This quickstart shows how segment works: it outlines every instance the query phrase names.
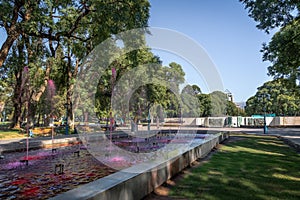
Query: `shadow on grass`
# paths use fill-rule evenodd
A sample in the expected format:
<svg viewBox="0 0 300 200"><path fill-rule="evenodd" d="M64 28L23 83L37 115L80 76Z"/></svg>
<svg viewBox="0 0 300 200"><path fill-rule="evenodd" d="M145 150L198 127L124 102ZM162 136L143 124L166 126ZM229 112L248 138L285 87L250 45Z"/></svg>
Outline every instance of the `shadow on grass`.
<svg viewBox="0 0 300 200"><path fill-rule="evenodd" d="M300 199L300 173L299 169L300 159L300 155L295 151L287 146L281 141L274 137L263 137L239 136L247 139L241 140L222 146L217 153L213 155L210 161L197 168L193 169L191 173L179 182L171 191L170 196L176 198L199 199L252 199Z"/></svg>

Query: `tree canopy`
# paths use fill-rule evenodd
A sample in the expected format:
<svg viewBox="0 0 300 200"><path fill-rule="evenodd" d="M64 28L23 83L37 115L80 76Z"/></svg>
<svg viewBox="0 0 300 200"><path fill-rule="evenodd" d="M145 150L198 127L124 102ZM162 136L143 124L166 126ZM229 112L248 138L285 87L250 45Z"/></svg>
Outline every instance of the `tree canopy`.
<svg viewBox="0 0 300 200"><path fill-rule="evenodd" d="M258 29L265 30L268 34L271 29L279 27L283 27L290 23L291 21L298 20L299 16L300 3L296 0L267 0L269 1L263 0L240 0L245 6L249 13L250 18L251 17L258 23L257 26Z"/></svg>
<svg viewBox="0 0 300 200"><path fill-rule="evenodd" d="M91 99L78 109L76 115L84 116L86 112L94 112L99 117L108 117L113 109L111 103L111 98L119 98L116 114L122 117L130 116L141 119L148 116L149 111L155 116L162 118L163 116L172 117L184 116L191 117L209 116L213 114L213 94L202 94L201 89L196 85L188 85L182 89L185 79L185 72L180 64L172 62L167 66L163 66L159 57L153 54L146 44L144 34L137 33L133 40L124 37L118 33L138 28L142 33L147 33L150 5L148 0L89 0L85 1L67 0L58 0L54 1L46 0L10 0L4 1L0 0L0 28L4 30L7 36L4 40L0 50L0 112L5 109L10 115L13 127L19 127L24 120L29 124L39 124L42 120L45 125L49 124L49 119L54 117L69 116L69 120L72 121L74 108L80 100ZM120 56L111 61L105 61L109 67L104 69L103 63L95 63L101 71L102 75L95 80L91 78L99 72L91 71L85 63L89 58L96 58L98 53L107 57L116 51ZM74 94L76 84L79 79L85 82L95 81L97 93L92 97L88 90L82 93L82 99ZM127 94L114 92L115 85L125 91L130 91L130 87L135 87L130 97L125 98ZM94 50L108 39L110 43L109 48L93 54ZM133 74L124 81L127 74ZM92 89L93 84L86 84ZM129 103L129 110L124 109ZM225 108L221 107L223 114ZM118 42L124 42L120 46ZM137 77L135 81L132 77Z"/></svg>
<svg viewBox="0 0 300 200"><path fill-rule="evenodd" d="M293 0L271 0L267 1L261 0L240 0L245 6L249 13L249 16L253 18L257 23L258 28L267 32L268 33L272 30L279 30L274 35L269 43L270 44L263 44L262 51L264 61L269 61L273 64L268 69L269 75L274 77L275 79L280 78L286 78L291 82L295 82L297 74L297 69L300 65L299 57L300 47L299 45L300 41L300 2Z"/></svg>
<svg viewBox="0 0 300 200"><path fill-rule="evenodd" d="M19 36L28 37L40 38L49 42L49 48L52 54L61 42L76 41L77 49L80 43L89 43L89 45L95 45L110 36L110 34L115 34L129 29L145 27L147 24L149 16L149 9L150 3L146 0L123 0L119 1L105 0L92 0L84 1L62 0L51 1L47 0L26 1L24 0L0 1L0 8L2 11L0 17L0 27L5 29L7 37L2 46L0 53L0 67L2 66L13 44Z"/></svg>
<svg viewBox="0 0 300 200"><path fill-rule="evenodd" d="M298 94L288 88L287 85L288 80L284 79L275 79L277 80L270 81L263 84L263 86L259 87L257 92L254 96L249 98L246 103L246 107L245 110L248 115L259 114L263 114L265 110L267 113L274 114L278 116L292 116L300 114L300 109L299 107L300 99Z"/></svg>
<svg viewBox="0 0 300 200"><path fill-rule="evenodd" d="M56 87L57 95L61 97L59 105L54 109L63 110L63 104L68 103L68 115L72 117L72 96L74 81L79 74L83 72L81 68L82 59L88 55L95 46L114 34L131 29L147 27L150 3L146 0L123 0L119 1L103 0L92 0L84 1L62 0L53 1L45 0L30 1L20 0L0 1L0 27L6 31L7 36L0 50L0 62L1 74L3 81L13 89L13 93L10 98L14 110L13 125L18 126L26 118L36 121L35 117L38 111L41 115L46 114L46 108L42 108L45 104L46 93L49 81L53 80ZM25 87L22 86L22 79L25 66L28 66L30 83L26 83L27 86L28 98L24 97L24 91ZM25 116L29 112L30 117ZM28 105L25 109L24 105Z"/></svg>

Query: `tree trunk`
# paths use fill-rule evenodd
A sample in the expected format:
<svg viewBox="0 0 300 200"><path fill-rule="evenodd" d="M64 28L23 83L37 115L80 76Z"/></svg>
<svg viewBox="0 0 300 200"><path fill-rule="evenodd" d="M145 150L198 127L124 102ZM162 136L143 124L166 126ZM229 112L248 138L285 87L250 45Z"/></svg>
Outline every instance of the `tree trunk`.
<svg viewBox="0 0 300 200"><path fill-rule="evenodd" d="M0 51L0 67L2 66L6 59L8 55L10 49L14 42L18 37L18 35L11 35L13 36L8 36L8 37L3 44Z"/></svg>
<svg viewBox="0 0 300 200"><path fill-rule="evenodd" d="M0 52L0 66L1 68L6 59L8 55L9 51L12 46L14 42L20 35L20 31L17 26L19 18L19 11L25 4L26 3L24 0L19 0L21 1L17 1L13 2L15 3L13 8L12 11L10 26L6 23L4 23L4 27L6 31L8 36L2 46ZM31 9L28 9L25 15L24 21L28 21L30 18ZM29 2L27 2L27 3L31 3Z"/></svg>
<svg viewBox="0 0 300 200"><path fill-rule="evenodd" d="M14 105L14 109L13 120L11 126L13 128L20 128L21 122L21 105L20 107L21 103L19 102L15 102Z"/></svg>
<svg viewBox="0 0 300 200"><path fill-rule="evenodd" d="M22 83L21 76L22 78L21 74L23 74L19 71L20 72L15 72L16 84L15 84L13 100L13 105L14 109L13 114L13 120L11 126L13 128L20 128L21 120L21 116L22 102L21 85Z"/></svg>
<svg viewBox="0 0 300 200"><path fill-rule="evenodd" d="M71 80L77 76L79 66L79 62L78 58L76 61L76 65L75 65L73 73L72 72L72 67L71 58L69 54L68 58L67 71L67 89L66 100L68 105L67 109L68 117L68 124L74 128L73 109L72 97L73 95L74 85L73 80L71 84Z"/></svg>

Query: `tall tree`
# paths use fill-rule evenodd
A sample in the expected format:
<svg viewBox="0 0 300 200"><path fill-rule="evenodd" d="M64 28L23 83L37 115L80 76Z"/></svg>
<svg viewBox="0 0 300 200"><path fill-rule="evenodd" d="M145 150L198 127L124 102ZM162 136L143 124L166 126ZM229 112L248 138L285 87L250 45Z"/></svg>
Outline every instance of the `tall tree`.
<svg viewBox="0 0 300 200"><path fill-rule="evenodd" d="M273 64L268 68L269 74L275 78L284 78L288 79L292 82L295 82L297 74L297 69L300 65L300 59L299 61L300 51L300 20L295 20L280 29L272 38L272 39L268 45L264 44L262 49L263 55L263 61L269 61Z"/></svg>
<svg viewBox="0 0 300 200"><path fill-rule="evenodd" d="M182 106L182 113L183 117L199 117L200 115L200 109L199 111L200 105L199 107L200 103L199 100L195 94L197 90L194 90L194 87L190 85L186 85L182 90L181 92Z"/></svg>
<svg viewBox="0 0 300 200"><path fill-rule="evenodd" d="M149 15L149 2L146 0L137 0L139 1L127 0L116 1L108 0L91 0L83 1L61 0L52 1L46 0L24 1L26 0L10 0L6 1L0 1L0 8L2 11L0 17L0 27L6 31L7 37L1 48L0 55L0 67L2 66L14 41L21 35L36 37L48 40L50 43L55 42L55 46L49 47L53 53L55 49L64 39L76 40L82 42L86 42L91 38L96 43L101 42L111 34L115 34L122 31L139 27L144 27L147 23Z"/></svg>
<svg viewBox="0 0 300 200"><path fill-rule="evenodd" d="M200 117L206 117L211 116L212 110L212 104L210 94L198 94L197 97L199 99L199 103Z"/></svg>
<svg viewBox="0 0 300 200"><path fill-rule="evenodd" d="M297 69L300 64L299 57L300 48L299 44L300 40L300 2L293 0L271 0L267 1L259 0L240 0L245 6L249 13L249 16L253 18L258 23L257 27L269 33L271 29L278 28L279 30L272 38L269 44L263 44L262 52L263 52L263 61L269 61L273 64L268 68L269 74L275 78L285 78L290 80L290 82L295 82ZM289 83L290 87L294 83Z"/></svg>
<svg viewBox="0 0 300 200"><path fill-rule="evenodd" d="M42 78L40 85L35 85L36 90L32 90L32 99L38 101L45 91L53 66L57 66L60 63L62 67L56 67L61 69L60 73L65 75L59 83L64 83L67 104L71 104L71 100L73 84L78 72L83 72L79 69L83 58L98 44L112 35L129 29L138 28L147 26L149 14L149 2L146 0L131 1L125 0L118 1L104 0L93 0L83 1L61 0L54 1L44 0L31 1L19 0L10 0L8 1L1 1L0 8L2 11L0 17L0 27L6 31L7 37L1 48L0 55L0 67L4 64L14 43L19 39L23 40L25 47L23 62L16 66L21 70L25 65L29 66L31 72L42 72L37 67L43 70L43 76L38 77L34 75L31 77ZM35 44L40 44L42 50L35 48ZM36 58L44 62L35 63ZM69 106L69 115L71 116L71 106Z"/></svg>
<svg viewBox="0 0 300 200"><path fill-rule="evenodd" d="M279 116L293 116L299 114L300 112L299 104L300 100L299 95L289 88L287 85L288 80L284 79L275 79L277 80L270 81L263 84L263 86L259 87L257 93L252 97L247 100L245 110L248 115L259 114L263 114L264 110L268 113L273 113Z"/></svg>
<svg viewBox="0 0 300 200"><path fill-rule="evenodd" d="M215 91L210 94L211 99L211 103L212 107L211 114L213 116L223 116L227 115L227 104L228 98L226 94L220 91Z"/></svg>
<svg viewBox="0 0 300 200"><path fill-rule="evenodd" d="M262 0L240 0L245 6L249 13L250 18L251 17L258 23L257 26L258 29L265 30L268 34L271 29L279 27L283 27L289 23L294 20L298 20L299 16L300 3L296 0L267 0L269 1Z"/></svg>

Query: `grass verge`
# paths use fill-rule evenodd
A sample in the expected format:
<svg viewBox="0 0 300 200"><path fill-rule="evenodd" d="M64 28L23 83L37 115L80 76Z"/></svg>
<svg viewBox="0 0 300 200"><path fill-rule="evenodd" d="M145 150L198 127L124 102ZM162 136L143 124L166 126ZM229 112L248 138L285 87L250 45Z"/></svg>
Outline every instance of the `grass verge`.
<svg viewBox="0 0 300 200"><path fill-rule="evenodd" d="M170 191L169 197L176 199L205 199L212 200L259 199L263 200L282 199L300 199L300 154L286 145L280 140L275 137L266 136L237 135L242 139L221 146L218 152L214 154L210 160L199 167L192 169L190 173L178 182Z"/></svg>
<svg viewBox="0 0 300 200"><path fill-rule="evenodd" d="M26 134L22 133L21 134L19 130L0 130L0 140L9 139L24 138L26 137Z"/></svg>

